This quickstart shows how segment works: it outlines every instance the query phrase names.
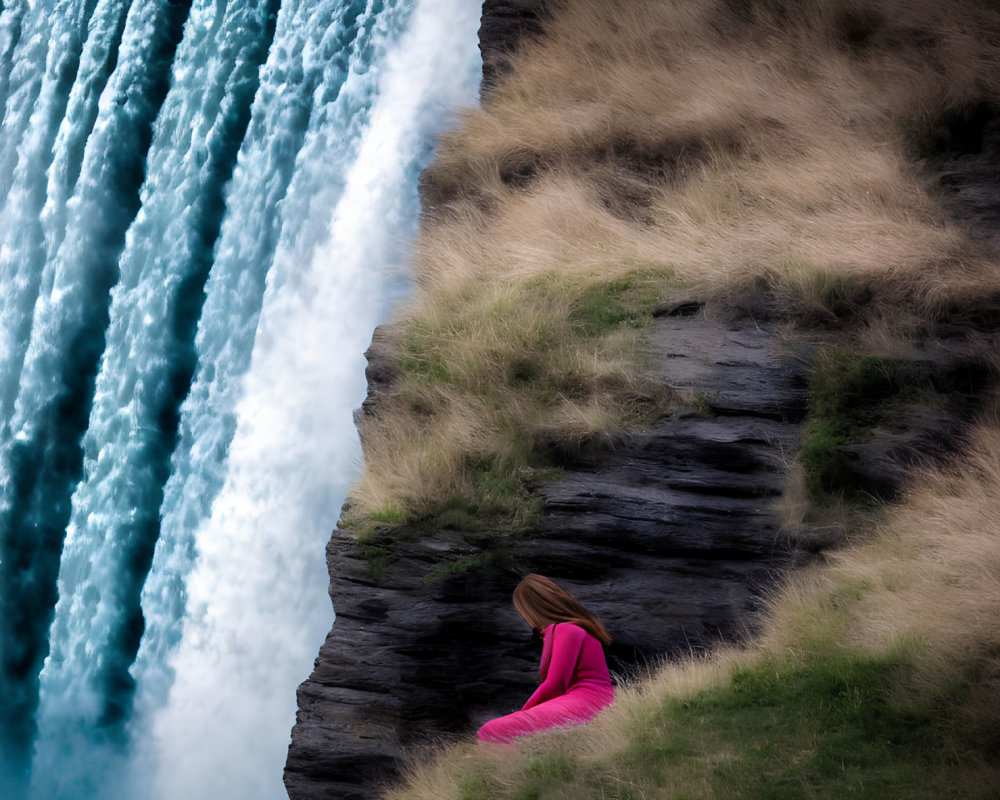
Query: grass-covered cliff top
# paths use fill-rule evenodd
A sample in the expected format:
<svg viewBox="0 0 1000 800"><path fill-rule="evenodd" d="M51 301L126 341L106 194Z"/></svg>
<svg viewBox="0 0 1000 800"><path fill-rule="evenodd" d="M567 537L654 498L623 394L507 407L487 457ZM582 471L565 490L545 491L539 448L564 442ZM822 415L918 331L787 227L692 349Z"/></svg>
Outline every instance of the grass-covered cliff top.
<svg viewBox="0 0 1000 800"><path fill-rule="evenodd" d="M425 180L426 217L415 253L416 296L388 330L397 378L362 425L366 465L342 524L385 541L395 526L477 521L498 533L522 530L535 510L532 482L552 474L551 453L643 423L673 405L692 402L642 379L643 338L656 306L685 298L766 307L800 327L849 339L852 352L880 360L913 352L941 320L996 307L1000 290L997 252L950 211L933 176L932 155L962 145L954 138L1000 104L1000 11L991 0L629 0L556 3L542 40L522 46L514 72L442 142ZM901 501L855 517L846 546L792 580L773 601L768 632L751 648L674 666L623 693L614 708L591 726L534 738L516 748L458 747L416 771L399 798L995 796L1000 783L1000 514L1000 403L992 402L954 464L917 473Z"/></svg>
<svg viewBox="0 0 1000 800"><path fill-rule="evenodd" d="M603 3L577 0L554 12L543 41L523 47L514 74L442 142L424 181L427 218L414 255L417 294L390 334L402 373L375 424L363 425L367 469L353 496L353 515L397 520L432 515L457 498L517 514L514 486L544 462L538 442L586 437L653 413L670 399L637 379L643 329L657 303L678 295L731 297L740 302L769 293L782 313L820 323L857 313L858 336L883 350L947 310L978 304L997 288L995 261L943 210L919 159L951 136L948 123L1000 98L997 12L988 0L941 3L918 0L713 1Z"/></svg>

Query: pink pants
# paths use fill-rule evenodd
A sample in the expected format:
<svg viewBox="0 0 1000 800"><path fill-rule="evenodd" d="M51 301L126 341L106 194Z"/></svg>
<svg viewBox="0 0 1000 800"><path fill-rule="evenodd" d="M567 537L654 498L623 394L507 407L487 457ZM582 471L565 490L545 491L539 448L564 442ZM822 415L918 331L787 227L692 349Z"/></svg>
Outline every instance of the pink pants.
<svg viewBox="0 0 1000 800"><path fill-rule="evenodd" d="M478 731L478 739L489 742L509 742L519 736L543 730L589 721L614 701L614 690L610 687L589 688L581 686L573 689L565 694L543 702L529 709L516 711L510 714L488 721Z"/></svg>

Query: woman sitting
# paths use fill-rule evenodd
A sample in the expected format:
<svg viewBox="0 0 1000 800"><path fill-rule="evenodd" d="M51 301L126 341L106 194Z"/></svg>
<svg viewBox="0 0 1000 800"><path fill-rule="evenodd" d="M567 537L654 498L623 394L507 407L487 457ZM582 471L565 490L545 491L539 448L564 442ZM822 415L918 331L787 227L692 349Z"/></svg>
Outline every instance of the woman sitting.
<svg viewBox="0 0 1000 800"><path fill-rule="evenodd" d="M597 618L564 590L547 578L530 573L514 590L513 602L522 619L543 635L543 648L539 673L542 682L520 710L485 723L478 732L479 739L490 742L509 742L518 736L546 729L588 721L613 702L614 693L602 646L610 643L611 639Z"/></svg>

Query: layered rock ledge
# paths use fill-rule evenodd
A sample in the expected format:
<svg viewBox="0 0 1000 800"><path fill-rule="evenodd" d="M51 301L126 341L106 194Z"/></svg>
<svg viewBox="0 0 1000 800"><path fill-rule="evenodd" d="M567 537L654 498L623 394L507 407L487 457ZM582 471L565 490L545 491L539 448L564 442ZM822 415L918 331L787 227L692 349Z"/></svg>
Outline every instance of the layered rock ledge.
<svg viewBox="0 0 1000 800"><path fill-rule="evenodd" d="M827 526L799 526L792 541L776 513L801 441L813 344L792 327L742 311L689 304L663 310L651 323L646 377L676 392L688 409L666 414L646 431L621 431L602 445L577 448L565 455L563 478L539 487L545 505L532 530L514 540L468 531L395 527L384 541L361 542L352 530L336 530L326 552L337 619L319 654L313 674L298 689L299 712L284 776L291 800L368 798L396 777L405 760L442 741L471 736L482 721L518 707L533 689L540 649L509 602L513 588L523 575L534 570L561 581L602 618L615 640L608 650L609 664L619 681L643 672L663 659L699 651L753 632L763 600L787 568L812 557L810 552L836 543L837 531ZM901 489L914 465L944 458L958 446L989 388L982 365L982 330L965 320L945 323L931 336L922 358L906 363L937 386L929 399L893 406L896 418L867 432L864 441L841 448L858 487L889 499ZM391 388L393 360L379 332L369 354L369 407Z"/></svg>

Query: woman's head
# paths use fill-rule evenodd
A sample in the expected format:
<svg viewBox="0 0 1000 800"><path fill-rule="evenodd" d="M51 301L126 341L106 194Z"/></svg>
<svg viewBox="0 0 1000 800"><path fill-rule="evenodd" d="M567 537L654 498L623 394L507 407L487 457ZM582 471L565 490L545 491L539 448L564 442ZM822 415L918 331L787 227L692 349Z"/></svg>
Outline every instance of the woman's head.
<svg viewBox="0 0 1000 800"><path fill-rule="evenodd" d="M562 622L572 622L580 626L604 644L609 644L611 639L598 619L567 592L549 579L537 574L529 574L522 580L513 593L513 602L520 615L533 628L542 629L553 623Z"/></svg>

